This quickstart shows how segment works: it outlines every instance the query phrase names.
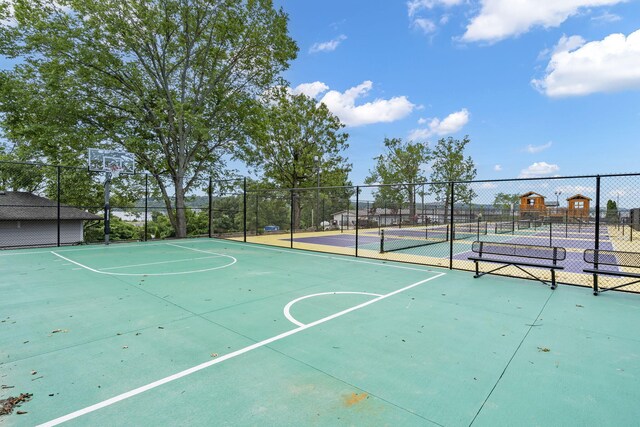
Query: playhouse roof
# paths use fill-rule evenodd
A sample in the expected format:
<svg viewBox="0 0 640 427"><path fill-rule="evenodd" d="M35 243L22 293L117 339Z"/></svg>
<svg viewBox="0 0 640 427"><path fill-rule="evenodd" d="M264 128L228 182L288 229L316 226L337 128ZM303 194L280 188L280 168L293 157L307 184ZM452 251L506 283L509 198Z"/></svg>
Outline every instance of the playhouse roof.
<svg viewBox="0 0 640 427"><path fill-rule="evenodd" d="M531 197L531 196L535 197L539 197L543 199L545 198L545 197L539 194L532 191L530 191L520 196L521 198L526 197Z"/></svg>
<svg viewBox="0 0 640 427"><path fill-rule="evenodd" d="M580 194L577 194L573 196L566 199L567 201L575 199L592 200L591 198L585 196Z"/></svg>

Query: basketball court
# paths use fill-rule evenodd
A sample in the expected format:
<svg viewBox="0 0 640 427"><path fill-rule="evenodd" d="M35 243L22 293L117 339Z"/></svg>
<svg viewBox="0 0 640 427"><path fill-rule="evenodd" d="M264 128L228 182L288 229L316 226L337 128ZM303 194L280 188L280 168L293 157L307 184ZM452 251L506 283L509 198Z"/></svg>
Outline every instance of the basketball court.
<svg viewBox="0 0 640 427"><path fill-rule="evenodd" d="M0 255L0 269L4 271L0 299L0 399L30 392L31 399L0 419L0 425L317 425L634 425L640 415L637 403L640 371L639 295L619 292L594 297L582 288L562 285L554 291L528 280L494 276L472 279L472 273L375 260L300 251L215 239L195 239L126 244L4 251Z"/></svg>

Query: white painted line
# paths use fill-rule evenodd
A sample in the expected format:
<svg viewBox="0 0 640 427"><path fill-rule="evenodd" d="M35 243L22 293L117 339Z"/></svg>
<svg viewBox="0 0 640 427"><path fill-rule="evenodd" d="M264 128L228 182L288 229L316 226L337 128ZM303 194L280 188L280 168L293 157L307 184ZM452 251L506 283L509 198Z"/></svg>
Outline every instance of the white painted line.
<svg viewBox="0 0 640 427"><path fill-rule="evenodd" d="M109 272L95 269L68 258L54 251L50 251L50 253L56 256L74 264L85 269L99 274L119 276L167 276L197 273L206 272L228 267L236 263L237 259L229 255L217 254L220 257L230 258L232 260L230 263L220 266L204 269L177 272L155 273L121 273ZM212 252L206 252L210 254L215 254Z"/></svg>
<svg viewBox="0 0 640 427"><path fill-rule="evenodd" d="M222 255L214 252L198 249L192 248L187 246L177 245L179 244L166 243L166 245L189 250L203 253L212 254L223 256L227 256L226 255Z"/></svg>
<svg viewBox="0 0 640 427"><path fill-rule="evenodd" d="M137 267L153 265L159 265L172 263L185 262L192 262L190 261L209 259L222 257L222 255L211 255L213 256L204 257L190 258L174 260L166 261L162 261L147 263L120 266L101 268L100 271L119 269L134 267Z"/></svg>
<svg viewBox="0 0 640 427"><path fill-rule="evenodd" d="M383 295L380 294L364 292L348 292L336 291L334 292L330 292L318 293L304 296L291 301L284 307L283 311L286 318L291 322L298 326L304 326L304 324L293 317L290 313L290 308L296 303L302 300L319 296L330 295L353 294L357 294L373 296L379 297Z"/></svg>
<svg viewBox="0 0 640 427"><path fill-rule="evenodd" d="M374 265L384 267L417 271L422 272L435 272L427 268L422 269L393 264L389 264L388 262L397 262L392 260L381 260L378 262L370 261L366 261L347 255L340 257L334 255L338 254L325 255L317 253L312 253L299 249L295 249L272 247L256 243L247 243L230 240L225 240L225 242L232 242L233 245L236 245L253 248L268 251L305 256L336 260L353 263ZM218 242L215 240L204 240L204 242Z"/></svg>
<svg viewBox="0 0 640 427"><path fill-rule="evenodd" d="M160 246L164 246L165 242L155 242L151 243L143 242L129 242L127 243L118 243L110 245L97 245L81 246L70 249L64 248L64 247L56 249L56 252L61 253L82 251L103 250L110 250L136 247ZM35 251L31 251L28 249L16 249L21 252L2 253L0 252L0 257L24 255L41 254L49 254L51 250Z"/></svg>
<svg viewBox="0 0 640 427"><path fill-rule="evenodd" d="M359 263L374 265L391 268L411 270L425 272L430 272L434 271L427 268L423 269L413 268L400 265L388 264L387 261L373 262L361 260L348 255L342 257L338 257L334 255L324 255L317 253L306 252L303 250L278 247L271 247L257 243L246 243L233 240L215 239L202 238L198 239L186 239L177 241L201 244L207 243L222 244L229 244L252 248L257 250L270 251L304 256L338 260L346 262ZM59 255L59 254L68 252L98 250L108 250L124 248L141 248L170 245L192 250L199 251L201 250L164 242L151 243L141 242L139 243L121 243L108 246L96 246L68 249L58 249L54 252ZM5 256L39 254L49 254L55 251L48 250L44 251L2 254L0 252L0 257ZM213 253L206 251L200 251L206 253ZM84 265L83 268L88 268Z"/></svg>
<svg viewBox="0 0 640 427"><path fill-rule="evenodd" d="M388 267L408 270L422 272L434 272L434 270L417 268L400 265L388 264L381 262L366 261L360 260L355 260L347 258L343 258L331 256L327 257L328 258L335 260L349 262L355 262L363 264L376 265L374 266ZM393 263L395 261L389 260Z"/></svg>
<svg viewBox="0 0 640 427"><path fill-rule="evenodd" d="M210 361L203 363L156 381L79 410L47 422L39 425L39 427L51 427L87 414L111 405L139 394L194 373L222 362L236 357L316 326L367 306L440 277L446 273L440 273L429 278L415 283L355 306L326 317L248 346Z"/></svg>

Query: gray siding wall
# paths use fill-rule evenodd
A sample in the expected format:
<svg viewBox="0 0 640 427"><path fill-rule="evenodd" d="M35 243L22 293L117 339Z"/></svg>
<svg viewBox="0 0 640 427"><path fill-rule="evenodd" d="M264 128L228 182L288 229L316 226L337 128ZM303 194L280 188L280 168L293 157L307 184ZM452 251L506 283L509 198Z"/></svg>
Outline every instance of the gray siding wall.
<svg viewBox="0 0 640 427"><path fill-rule="evenodd" d="M57 244L57 222L54 220L43 220L41 221L0 221L0 247L24 246L45 245L53 245ZM83 241L83 220L62 220L60 226L60 238L61 244L68 244L79 243Z"/></svg>

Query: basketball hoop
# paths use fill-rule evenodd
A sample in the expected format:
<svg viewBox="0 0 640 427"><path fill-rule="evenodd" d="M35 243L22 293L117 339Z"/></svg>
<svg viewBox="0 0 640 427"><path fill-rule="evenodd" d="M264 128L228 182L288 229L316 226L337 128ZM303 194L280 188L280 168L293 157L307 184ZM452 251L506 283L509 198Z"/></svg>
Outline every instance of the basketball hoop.
<svg viewBox="0 0 640 427"><path fill-rule="evenodd" d="M116 164L113 164L109 166L109 172L111 173L111 177L114 178L118 178L121 172L122 172L122 168L121 166Z"/></svg>

